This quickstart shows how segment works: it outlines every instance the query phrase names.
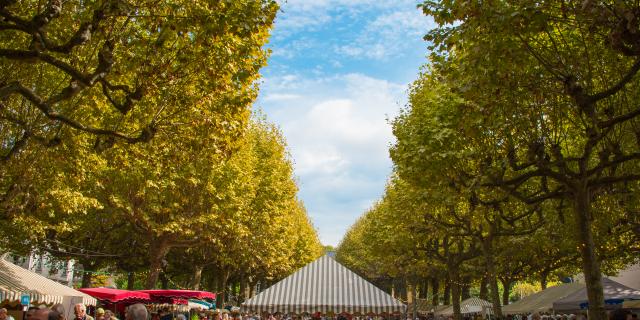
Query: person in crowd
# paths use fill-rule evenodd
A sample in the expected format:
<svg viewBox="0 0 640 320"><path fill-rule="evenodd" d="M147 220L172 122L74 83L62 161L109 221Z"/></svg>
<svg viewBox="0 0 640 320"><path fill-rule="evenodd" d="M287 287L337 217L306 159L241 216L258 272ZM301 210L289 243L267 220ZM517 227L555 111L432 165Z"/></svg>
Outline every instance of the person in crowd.
<svg viewBox="0 0 640 320"><path fill-rule="evenodd" d="M171 320L173 319L173 315L169 310L168 308L165 308L161 310L160 316L160 320Z"/></svg>
<svg viewBox="0 0 640 320"><path fill-rule="evenodd" d="M609 318L611 320L630 320L630 314L629 310L623 309L617 309L610 313Z"/></svg>
<svg viewBox="0 0 640 320"><path fill-rule="evenodd" d="M50 313L51 314L52 314L56 317L60 316L55 312L50 309L46 308L41 308L43 309L38 309L34 311L31 317L31 320L49 320Z"/></svg>
<svg viewBox="0 0 640 320"><path fill-rule="evenodd" d="M136 304L130 305L127 309L125 316L126 320L147 320L148 318L148 312L144 304L138 303Z"/></svg>
<svg viewBox="0 0 640 320"><path fill-rule="evenodd" d="M54 304L51 308L52 311L56 313L51 313L49 314L49 318L52 320L66 320L66 314L64 306L62 304L58 303L59 304ZM57 319L54 319L54 315L57 315Z"/></svg>
<svg viewBox="0 0 640 320"><path fill-rule="evenodd" d="M30 319L34 316L32 315L40 308L33 306L32 306L28 308L28 310L25 315L25 319L28 320L32 320Z"/></svg>
<svg viewBox="0 0 640 320"><path fill-rule="evenodd" d="M5 308L0 308L0 320L15 320L12 316L8 314L8 310Z"/></svg>
<svg viewBox="0 0 640 320"><path fill-rule="evenodd" d="M118 319L115 315L111 310L105 310L104 320L118 320Z"/></svg>
<svg viewBox="0 0 640 320"><path fill-rule="evenodd" d="M89 315L87 315L86 311L86 307L83 303L79 303L74 306L74 308L75 320L94 320L94 318Z"/></svg>
<svg viewBox="0 0 640 320"><path fill-rule="evenodd" d="M108 320L105 316L105 310L102 308L97 308L95 314L96 317L94 318L97 320Z"/></svg>

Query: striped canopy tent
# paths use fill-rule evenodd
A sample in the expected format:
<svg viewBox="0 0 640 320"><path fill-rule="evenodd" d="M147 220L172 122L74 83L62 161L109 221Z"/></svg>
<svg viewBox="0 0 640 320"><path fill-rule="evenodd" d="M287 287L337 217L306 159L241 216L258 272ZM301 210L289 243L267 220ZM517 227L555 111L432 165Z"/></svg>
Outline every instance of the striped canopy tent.
<svg viewBox="0 0 640 320"><path fill-rule="evenodd" d="M602 281L605 304L605 308L610 309L614 309L620 307L625 300L640 300L640 291L623 285L608 278L603 278ZM572 312L580 310L588 309L588 305L587 290L584 284L581 289L563 298L558 300L553 303L553 308L555 312Z"/></svg>
<svg viewBox="0 0 640 320"><path fill-rule="evenodd" d="M492 314L492 304L485 300L477 298L472 297L464 300L460 303L461 314L484 313ZM448 307L436 312L436 314L441 315L447 316L449 315L453 315L453 306L448 306Z"/></svg>
<svg viewBox="0 0 640 320"><path fill-rule="evenodd" d="M243 309L248 312L297 314L306 313L312 314L319 313L325 314L330 313L339 314L343 313L356 314L381 314L404 313L406 306L343 266L327 255L325 255L302 268L291 275L250 299L242 304Z"/></svg>
<svg viewBox="0 0 640 320"><path fill-rule="evenodd" d="M0 260L0 297L2 301L6 300L11 301L19 301L22 295L29 295L32 304L50 304L63 303L70 299L81 302L87 305L96 305L96 299L90 296L33 272L6 261L3 256Z"/></svg>
<svg viewBox="0 0 640 320"><path fill-rule="evenodd" d="M509 305L503 306L502 310L504 314L521 314L537 312L550 312L553 308L553 303L575 292L584 288L584 284L576 283L570 283L566 284L562 284L546 288L545 290L529 295Z"/></svg>

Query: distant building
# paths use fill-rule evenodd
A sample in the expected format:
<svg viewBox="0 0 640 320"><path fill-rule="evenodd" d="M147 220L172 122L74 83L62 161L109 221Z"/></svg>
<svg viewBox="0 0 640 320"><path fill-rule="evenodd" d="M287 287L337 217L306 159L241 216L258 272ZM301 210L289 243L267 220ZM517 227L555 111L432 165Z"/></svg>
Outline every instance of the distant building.
<svg viewBox="0 0 640 320"><path fill-rule="evenodd" d="M6 260L26 269L73 288L74 280L74 273L76 264L74 260L62 261L53 259L48 255L46 254L42 255L33 253L28 256L7 255Z"/></svg>

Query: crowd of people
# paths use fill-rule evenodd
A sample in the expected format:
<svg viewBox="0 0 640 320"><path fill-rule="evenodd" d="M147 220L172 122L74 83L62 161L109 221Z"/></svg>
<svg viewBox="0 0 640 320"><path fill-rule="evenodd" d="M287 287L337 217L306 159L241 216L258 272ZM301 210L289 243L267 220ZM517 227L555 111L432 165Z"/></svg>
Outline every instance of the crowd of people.
<svg viewBox="0 0 640 320"><path fill-rule="evenodd" d="M30 307L25 315L25 320L118 320L111 311L100 308L96 309L96 318L93 317L87 314L87 310L85 305L81 303L74 305L74 315L73 319L67 319L64 306L61 304L56 304L50 307L45 307L41 308L37 307ZM127 307L125 311L125 320L149 320L149 314L145 305L143 304L134 304ZM7 309L3 308L0 308L0 320L15 320L14 318L7 314Z"/></svg>
<svg viewBox="0 0 640 320"><path fill-rule="evenodd" d="M166 308L150 312L144 304L138 303L127 307L123 315L125 320L263 320L323 320L331 318L317 317L290 317L280 314L257 315L236 313L221 312L217 310L207 311L176 312ZM74 306L74 319L67 319L63 305L59 304L46 308L31 307L26 313L25 320L119 320L112 311L101 308L95 309L95 318L89 315L84 304L79 303ZM586 314L541 314L536 312L530 314L508 315L503 319L507 320L588 320ZM609 320L638 320L638 314L626 309L617 309L609 312ZM462 316L464 320L485 320L481 314L466 314ZM7 313L7 309L0 307L0 320L16 320ZM420 319L433 320L452 320L452 317L436 316L431 315ZM338 316L337 320L351 320L344 317ZM372 320L369 316L361 319Z"/></svg>
<svg viewBox="0 0 640 320"><path fill-rule="evenodd" d="M507 315L503 318L506 320L588 320L587 313L571 314L555 314L534 312L529 314L523 314ZM617 309L609 311L609 320L638 320L638 314L628 309ZM475 314L462 314L462 320L483 320L491 318L496 319L489 315L484 316L479 313ZM431 315L424 318L426 320L453 320L453 316L435 315L436 316Z"/></svg>

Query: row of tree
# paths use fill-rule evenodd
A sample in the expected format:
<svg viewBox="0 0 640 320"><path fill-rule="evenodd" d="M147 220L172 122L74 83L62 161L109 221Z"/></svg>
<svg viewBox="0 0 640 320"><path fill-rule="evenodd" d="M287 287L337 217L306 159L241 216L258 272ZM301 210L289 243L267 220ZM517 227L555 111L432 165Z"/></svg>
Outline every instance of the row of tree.
<svg viewBox="0 0 640 320"><path fill-rule="evenodd" d="M155 288L159 278L166 285L223 291L231 282L248 289L278 279L318 256L323 250L298 195L290 157L281 133L258 114L251 118L251 107L257 95L258 70L266 64L267 53L264 49L278 7L275 1L197 1L187 0L141 1L114 0L42 1L0 1L0 158L0 249L22 254L37 250L61 259L76 259L87 271L106 270L128 274L128 286L133 288L136 275L144 275L144 288ZM83 287L91 286L91 273L86 271Z"/></svg>
<svg viewBox="0 0 640 320"><path fill-rule="evenodd" d="M420 7L438 24L425 38L431 42L431 61L411 88L408 105L392 123L397 142L390 149L394 170L383 198L352 227L338 249L338 259L373 279L389 283L400 278L411 286L431 287L435 295L442 280L451 294L456 319L460 317L460 296L468 294L469 286L480 286L480 295L489 296L497 314L501 315L498 282L502 282L505 304L510 286L517 280L540 281L544 288L549 279L582 272L587 286L590 319L605 320L602 272L612 272L629 263L637 262L640 250L640 216L638 209L640 169L640 75L640 6L634 1L559 1L501 1L495 2L427 1Z"/></svg>

